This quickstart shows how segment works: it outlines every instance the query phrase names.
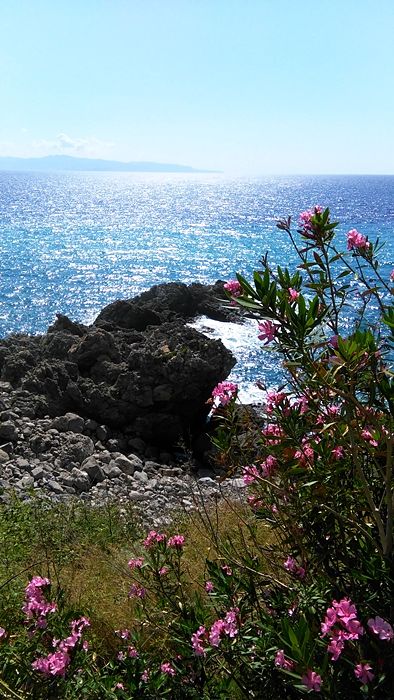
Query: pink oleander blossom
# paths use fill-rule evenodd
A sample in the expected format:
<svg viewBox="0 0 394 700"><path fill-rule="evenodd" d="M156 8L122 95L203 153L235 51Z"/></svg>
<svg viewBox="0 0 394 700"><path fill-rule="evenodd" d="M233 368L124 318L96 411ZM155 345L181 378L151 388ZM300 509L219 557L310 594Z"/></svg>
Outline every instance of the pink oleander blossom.
<svg viewBox="0 0 394 700"><path fill-rule="evenodd" d="M331 450L331 454L332 454L335 460L339 460L343 458L344 456L344 448L341 446L337 446Z"/></svg>
<svg viewBox="0 0 394 700"><path fill-rule="evenodd" d="M305 571L304 567L300 566L295 559L291 556L289 556L283 565L286 571L294 575L302 580L305 576Z"/></svg>
<svg viewBox="0 0 394 700"><path fill-rule="evenodd" d="M361 431L361 437L373 447L377 447L378 443L371 433L369 429L365 429Z"/></svg>
<svg viewBox="0 0 394 700"><path fill-rule="evenodd" d="M172 548L181 549L183 548L185 541L185 537L182 535L177 534L169 538L167 542L168 547Z"/></svg>
<svg viewBox="0 0 394 700"><path fill-rule="evenodd" d="M158 572L161 577L166 576L169 572L169 567L165 566L164 566L159 569L159 572Z"/></svg>
<svg viewBox="0 0 394 700"><path fill-rule="evenodd" d="M146 589L140 585L135 583L131 585L128 595L129 598L138 598L143 599L146 595Z"/></svg>
<svg viewBox="0 0 394 700"><path fill-rule="evenodd" d="M290 302L294 302L299 298L300 294L297 290L293 288L289 288L288 291L289 296L289 300Z"/></svg>
<svg viewBox="0 0 394 700"><path fill-rule="evenodd" d="M207 580L205 583L204 587L206 592L209 593L213 592L214 590L214 586L212 582L213 581Z"/></svg>
<svg viewBox="0 0 394 700"><path fill-rule="evenodd" d="M265 320L258 324L258 329L259 333L258 335L258 339L267 343L268 343L274 340L277 334L278 326L269 320Z"/></svg>
<svg viewBox="0 0 394 700"><path fill-rule="evenodd" d="M266 459L260 465L262 477L267 478L271 477L275 472L277 468L278 464L277 458L272 455L268 455Z"/></svg>
<svg viewBox="0 0 394 700"><path fill-rule="evenodd" d="M389 641L394 638L394 632L392 626L386 621L382 618L378 616L374 618L369 619L367 623L369 628L382 640Z"/></svg>
<svg viewBox="0 0 394 700"><path fill-rule="evenodd" d="M69 655L65 652L57 651L45 657L42 657L34 661L31 665L33 669L47 676L64 676L67 668L71 660Z"/></svg>
<svg viewBox="0 0 394 700"><path fill-rule="evenodd" d="M308 669L306 674L302 677L301 681L304 686L308 689L316 692L320 692L321 688L322 682L321 676L314 671L310 669Z"/></svg>
<svg viewBox="0 0 394 700"><path fill-rule="evenodd" d="M293 669L295 665L293 661L286 659L284 654L284 650L278 650L276 653L274 661L274 665L285 670L291 670Z"/></svg>
<svg viewBox="0 0 394 700"><path fill-rule="evenodd" d="M139 557L137 558L133 558L129 560L128 565L131 570L138 569L139 569L143 566L144 562L144 561L143 557Z"/></svg>
<svg viewBox="0 0 394 700"><path fill-rule="evenodd" d="M165 662L161 664L160 669L162 673L170 676L174 676L176 675L176 671L171 665L169 662Z"/></svg>
<svg viewBox="0 0 394 700"><path fill-rule="evenodd" d="M230 280L224 284L224 289L230 293L232 297L237 297L241 296L242 292L242 288L240 283L236 280Z"/></svg>
<svg viewBox="0 0 394 700"><path fill-rule="evenodd" d="M341 637L337 636L333 637L327 647L327 651L331 654L331 661L337 661L340 656L343 650L345 645L345 640Z"/></svg>
<svg viewBox="0 0 394 700"><path fill-rule="evenodd" d="M243 480L244 484L248 486L252 484L257 480L259 479L261 475L259 471L255 465L250 465L252 466L246 466L244 467L242 472Z"/></svg>
<svg viewBox="0 0 394 700"><path fill-rule="evenodd" d="M143 542L143 546L147 549L151 548L152 547L156 544L158 544L165 541L167 536L163 533L156 532L155 530L151 530Z"/></svg>
<svg viewBox="0 0 394 700"><path fill-rule="evenodd" d="M373 680L374 676L371 665L367 663L358 663L354 669L354 673L357 679L364 685Z"/></svg>
<svg viewBox="0 0 394 700"><path fill-rule="evenodd" d="M351 229L347 235L347 250L365 250L369 248L370 244L366 237L355 229Z"/></svg>
<svg viewBox="0 0 394 700"><path fill-rule="evenodd" d="M308 230L312 230L313 227L311 221L313 217L317 214L321 214L323 212L323 208L319 205L315 205L312 209L301 212L299 216L299 223L304 229Z"/></svg>
<svg viewBox="0 0 394 700"><path fill-rule="evenodd" d="M194 653L197 656L205 656L206 652L204 645L206 642L208 637L206 628L204 626L200 626L196 632L192 635L191 640Z"/></svg>
<svg viewBox="0 0 394 700"><path fill-rule="evenodd" d="M213 389L212 394L213 399L216 406L226 406L232 399L236 397L238 390L238 385L234 383L225 381L226 382L221 382Z"/></svg>
<svg viewBox="0 0 394 700"><path fill-rule="evenodd" d="M133 645L129 645L127 648L127 656L130 658L139 658L139 654L137 650Z"/></svg>
<svg viewBox="0 0 394 700"><path fill-rule="evenodd" d="M221 566L222 571L228 576L232 576L233 573L231 568L226 564L225 564Z"/></svg>
<svg viewBox="0 0 394 700"><path fill-rule="evenodd" d="M5 628L1 627L0 628L0 640L5 638L6 636L6 632Z"/></svg>
<svg viewBox="0 0 394 700"><path fill-rule="evenodd" d="M119 629L121 630L116 630L115 633L117 636L124 640L128 640L130 637L131 633L129 629Z"/></svg>

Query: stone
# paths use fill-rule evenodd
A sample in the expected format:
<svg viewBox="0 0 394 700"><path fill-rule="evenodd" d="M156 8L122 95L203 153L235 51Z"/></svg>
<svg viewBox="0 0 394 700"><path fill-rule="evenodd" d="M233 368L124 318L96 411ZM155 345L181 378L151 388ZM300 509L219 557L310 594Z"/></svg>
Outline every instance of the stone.
<svg viewBox="0 0 394 700"><path fill-rule="evenodd" d="M87 473L89 479L92 484L96 484L103 481L105 477L103 470L99 464L94 457L90 457L83 461L81 466L81 470Z"/></svg>
<svg viewBox="0 0 394 700"><path fill-rule="evenodd" d="M114 462L119 469L125 474L129 475L133 475L135 471L135 461L128 458L123 455L115 457ZM137 461L138 466L142 467L142 461L137 458L134 459Z"/></svg>
<svg viewBox="0 0 394 700"><path fill-rule="evenodd" d="M44 477L46 472L45 471L41 466L37 466L33 468L31 472L31 476L33 477L34 481L39 481Z"/></svg>
<svg viewBox="0 0 394 700"><path fill-rule="evenodd" d="M113 479L117 477L122 474L122 472L120 468L116 465L114 461L111 461L108 465L104 464L102 468L103 474L107 477L111 479Z"/></svg>
<svg viewBox="0 0 394 700"><path fill-rule="evenodd" d="M77 468L73 468L71 472L72 480L72 484L66 484L73 486L78 493L81 493L89 490L90 486L90 479L86 473Z"/></svg>
<svg viewBox="0 0 394 700"><path fill-rule="evenodd" d="M62 494L63 492L63 487L56 481L52 479L47 482L47 485L53 493L58 494Z"/></svg>
<svg viewBox="0 0 394 700"><path fill-rule="evenodd" d="M3 440L16 442L18 438L18 432L14 423L9 420L0 423L0 440Z"/></svg>
<svg viewBox="0 0 394 700"><path fill-rule="evenodd" d="M0 464L4 464L5 462L9 461L10 457L8 453L4 450L0 448Z"/></svg>
<svg viewBox="0 0 394 700"><path fill-rule="evenodd" d="M145 484L147 483L149 479L148 474L144 471L135 471L133 477L135 480L135 481Z"/></svg>
<svg viewBox="0 0 394 700"><path fill-rule="evenodd" d="M74 413L69 412L64 415L56 417L52 423L53 428L61 432L83 433L85 425L84 419L78 415Z"/></svg>

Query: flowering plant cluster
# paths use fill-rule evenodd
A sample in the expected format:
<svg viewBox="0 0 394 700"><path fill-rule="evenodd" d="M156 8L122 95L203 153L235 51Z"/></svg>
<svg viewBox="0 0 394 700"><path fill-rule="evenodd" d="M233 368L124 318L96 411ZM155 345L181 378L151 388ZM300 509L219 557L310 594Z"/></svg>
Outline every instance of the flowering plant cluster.
<svg viewBox="0 0 394 700"><path fill-rule="evenodd" d="M283 672L283 684L333 697L357 697L359 692L375 697L389 697L393 657L392 636L394 579L393 536L394 493L393 472L394 386L392 368L394 312L392 301L394 271L381 268L377 256L382 246L354 228L345 235L345 247L337 247L337 223L331 221L329 210L317 206L301 213L296 234L289 219L278 222L278 228L287 235L300 261L295 272L270 266L266 256L262 261L262 270L255 271L252 284L238 274L239 287L225 287L231 301L247 309L256 320L257 334L263 346L280 355L287 378L281 388L265 391L260 427L243 468L243 481L249 488L248 502L257 518L270 524L286 557L283 567L289 575L290 598L283 595L282 582L279 586L280 607L272 605L272 614L282 619L274 665ZM330 595L334 599L326 612L320 635L316 634L319 610ZM362 611L362 625L351 597ZM228 457L228 443L222 443Z"/></svg>

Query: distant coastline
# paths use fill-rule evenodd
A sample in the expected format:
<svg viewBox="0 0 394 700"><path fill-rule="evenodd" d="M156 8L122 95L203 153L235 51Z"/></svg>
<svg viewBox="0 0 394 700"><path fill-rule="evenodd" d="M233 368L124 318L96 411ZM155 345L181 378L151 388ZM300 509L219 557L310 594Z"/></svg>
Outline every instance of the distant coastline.
<svg viewBox="0 0 394 700"><path fill-rule="evenodd" d="M12 157L0 157L0 171L34 171L38 172L69 171L122 172L155 172L178 173L211 173L220 171L203 170L180 164L134 161L127 162L111 160L84 158L64 155L50 155L50 156L30 158Z"/></svg>

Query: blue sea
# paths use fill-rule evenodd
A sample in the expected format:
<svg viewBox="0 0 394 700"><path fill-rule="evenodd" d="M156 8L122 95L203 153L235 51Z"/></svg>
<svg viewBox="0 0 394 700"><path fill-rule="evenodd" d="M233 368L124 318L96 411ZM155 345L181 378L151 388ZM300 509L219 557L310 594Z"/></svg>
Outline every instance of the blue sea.
<svg viewBox="0 0 394 700"><path fill-rule="evenodd" d="M394 260L394 176L291 176L237 179L214 174L69 173L32 173L0 172L0 337L15 332L39 333L45 331L59 312L84 323L92 322L102 307L117 298L129 298L157 283L178 280L188 283L195 281L205 282L233 278L237 270L249 276L259 265L259 259L267 251L273 264L292 264L294 256L285 234L276 229L275 221L291 214L296 221L300 212L316 204L330 207L333 218L341 222L338 235L345 243L347 230L354 227L374 240L378 235L386 244L382 256L389 272ZM215 337L220 337L237 354L238 362L231 378L241 383L244 400L258 399L257 378L273 384L278 376L276 357L262 350L256 335L256 323L251 321L244 327L201 319L196 325Z"/></svg>

